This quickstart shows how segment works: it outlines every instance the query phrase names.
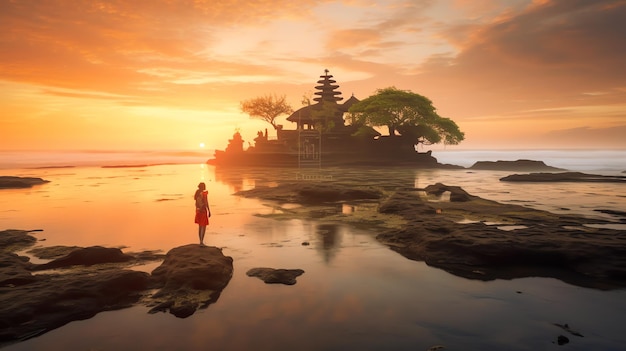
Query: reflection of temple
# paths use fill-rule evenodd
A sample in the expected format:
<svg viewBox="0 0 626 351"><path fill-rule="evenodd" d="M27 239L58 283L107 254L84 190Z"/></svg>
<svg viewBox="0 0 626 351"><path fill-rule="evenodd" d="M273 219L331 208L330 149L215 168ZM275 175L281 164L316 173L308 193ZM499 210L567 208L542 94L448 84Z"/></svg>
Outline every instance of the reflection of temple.
<svg viewBox="0 0 626 351"><path fill-rule="evenodd" d="M319 224L316 229L316 235L319 237L320 245L316 248L321 251L325 263L330 263L337 253L340 246L341 236L338 224Z"/></svg>
<svg viewBox="0 0 626 351"><path fill-rule="evenodd" d="M296 167L304 161L314 161L327 165L374 165L378 164L389 165L407 163L416 166L433 167L438 165L437 160L428 153L418 153L415 149L415 141L399 136L383 136L373 128L346 123L345 117L350 107L359 101L356 97L352 96L343 103L338 103L343 100L336 82L326 69L324 74L318 80L313 104L309 104L292 113L286 120L296 124L296 129L285 129L280 124L277 129L277 140L268 139L267 134L259 131L253 145L244 151L241 135L237 131L224 151L216 150L214 158L209 163L220 165L253 166L279 166Z"/></svg>

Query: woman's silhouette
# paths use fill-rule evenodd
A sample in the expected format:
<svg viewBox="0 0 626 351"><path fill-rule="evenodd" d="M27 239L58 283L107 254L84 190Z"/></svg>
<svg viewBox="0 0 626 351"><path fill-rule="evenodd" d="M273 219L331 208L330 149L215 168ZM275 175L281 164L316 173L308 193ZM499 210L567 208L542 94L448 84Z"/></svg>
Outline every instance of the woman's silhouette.
<svg viewBox="0 0 626 351"><path fill-rule="evenodd" d="M208 201L208 191L206 191L206 184L202 182L198 184L198 188L195 193L194 196L196 210L195 219L195 223L197 223L199 227L198 235L199 234L200 245L204 245L203 241L205 236L206 228L209 223L209 218L211 215L210 209Z"/></svg>

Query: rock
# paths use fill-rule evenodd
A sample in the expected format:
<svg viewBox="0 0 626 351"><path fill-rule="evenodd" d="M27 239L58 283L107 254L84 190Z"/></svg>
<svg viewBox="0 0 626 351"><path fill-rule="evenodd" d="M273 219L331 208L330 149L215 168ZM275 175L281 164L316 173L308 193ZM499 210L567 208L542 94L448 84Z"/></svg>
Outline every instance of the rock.
<svg viewBox="0 0 626 351"><path fill-rule="evenodd" d="M318 185L313 187L303 187L298 193L298 202L305 203L315 203L330 202L355 200L372 199L377 199L381 197L381 193L377 190L365 189L341 189L327 185L324 186Z"/></svg>
<svg viewBox="0 0 626 351"><path fill-rule="evenodd" d="M81 248L77 249L62 257L45 264L38 265L35 269L40 270L60 268L78 265L89 266L98 264L126 262L132 260L132 256L124 254L119 248L107 248L99 246L92 246L94 247Z"/></svg>
<svg viewBox="0 0 626 351"><path fill-rule="evenodd" d="M0 189L21 188L29 188L33 186L48 183L49 181L41 179L43 178L28 177L6 176L0 176Z"/></svg>
<svg viewBox="0 0 626 351"><path fill-rule="evenodd" d="M440 196L445 192L450 192L450 201L455 202L463 202L468 201L472 198L466 191L461 188L457 186L447 186L441 183L435 183L437 184L427 186L424 190L426 193L435 195Z"/></svg>
<svg viewBox="0 0 626 351"><path fill-rule="evenodd" d="M420 189L414 188L414 179L392 183L387 179L369 179L355 183L338 177L330 184L306 184L306 186L333 189L339 194L345 194L349 188L362 189L366 183L368 189L380 191L380 199L360 200L360 210L348 216L342 214L334 202L309 203L298 195L299 185L290 182L280 183L275 187L259 187L237 194L282 202L305 204L278 218L310 218L322 213L326 221L348 222L378 232L377 239L405 257L420 261L462 277L481 280L508 279L527 277L553 277L574 285L599 289L614 289L626 287L626 248L623 244L623 231L601 226L592 227L588 224L615 224L610 221L550 213L518 205L502 204L471 195L459 187L437 184L427 186L422 190L431 196L450 192L450 201L431 201L418 193ZM515 226L516 230L502 230L500 226ZM501 225L488 225L489 221Z"/></svg>
<svg viewBox="0 0 626 351"><path fill-rule="evenodd" d="M32 265L27 257L23 257L11 252L0 252L0 287L5 286L10 286L23 285L34 281L35 277L31 273Z"/></svg>
<svg viewBox="0 0 626 351"><path fill-rule="evenodd" d="M0 248L5 251L10 252L20 250L28 247L34 244L37 240L34 236L30 235L30 231L9 229L9 230L0 231Z"/></svg>
<svg viewBox="0 0 626 351"><path fill-rule="evenodd" d="M331 183L317 182L304 184L300 182L296 183L283 183L276 187L257 187L249 190L241 191L235 194L247 197L262 197L266 199L286 203L293 202L311 205L342 201L346 201L374 199L375 200L381 198L382 194L379 190L367 187L358 187L348 188Z"/></svg>
<svg viewBox="0 0 626 351"><path fill-rule="evenodd" d="M479 161L470 167L470 169L477 170L490 170L513 171L563 171L564 169L548 166L542 161L520 159L515 161L505 161L501 160L495 161Z"/></svg>
<svg viewBox="0 0 626 351"><path fill-rule="evenodd" d="M518 182L609 182L626 183L626 176L610 176L587 174L579 172L564 172L562 173L541 173L519 174L515 174L504 177L500 179L501 181Z"/></svg>
<svg viewBox="0 0 626 351"><path fill-rule="evenodd" d="M153 306L152 312L169 310L175 316L185 318L216 300L233 275L232 258L224 256L219 248L189 245L173 249L166 255L163 264L153 271L151 276L144 272L123 269L124 266L163 258L164 256L151 251L135 254L122 253L120 249L95 246L86 248L60 247L39 248L29 251L40 257L59 257L46 264L36 265L30 263L28 258L19 256L12 251L25 248L35 243L36 239L29 235L29 231L8 230L0 232L0 347L5 345L37 336L73 321L90 318L99 312L129 307L141 301ZM33 275L32 271L64 267L65 272L61 274L54 272ZM159 289L153 296L145 297L147 289Z"/></svg>
<svg viewBox="0 0 626 351"><path fill-rule="evenodd" d="M564 345L568 343L569 343L569 339L565 336L561 335L559 335L557 339L557 344L560 345Z"/></svg>
<svg viewBox="0 0 626 351"><path fill-rule="evenodd" d="M39 335L73 321L90 318L100 312L128 307L141 298L141 292L147 288L148 274L144 272L114 269L109 270L87 271L70 274L51 275L43 274L36 275L32 281L15 287L0 287L0 346Z"/></svg>
<svg viewBox="0 0 626 351"><path fill-rule="evenodd" d="M437 211L419 198L418 194L414 191L396 191L380 204L378 211L379 213L388 214L395 214L402 215L410 213L418 213L422 215L434 215Z"/></svg>
<svg viewBox="0 0 626 351"><path fill-rule="evenodd" d="M608 228L594 228L583 226L591 221L584 218L558 215L515 205L506 205L468 195L469 200L464 202L429 202L420 198L407 189L395 193L378 207L381 213L400 215L406 222L394 228L380 231L376 238L407 258L424 261L429 265L440 268L459 276L478 280L510 279L531 276L555 277L571 284L602 289L612 289L626 286L626 251L620 231ZM520 226L520 229L509 231L501 230L495 225L487 225L481 221L489 221ZM479 218L483 220L472 223L456 223L464 218ZM448 188L442 185L435 188L439 191ZM611 223L606 220L593 222Z"/></svg>
<svg viewBox="0 0 626 351"><path fill-rule="evenodd" d="M233 270L233 261L231 257L224 256L219 248L194 244L190 244L172 249L166 254L164 262L152 272L151 281L151 287L159 290L149 298L148 306L154 307L149 311L151 313L168 311L179 318L185 318L193 314L197 309L206 308L210 304L216 302L222 290L226 287L232 276Z"/></svg>
<svg viewBox="0 0 626 351"><path fill-rule="evenodd" d="M162 256L152 253L135 256L121 254L118 249L104 250L95 250L55 247L48 252L43 248L39 248L34 252L44 255L72 250L67 256L81 259L62 260L57 262L84 264L68 270L62 274L52 273L31 274L42 265L32 264L27 257L17 255L13 251L25 249L37 241L28 231L18 230L0 231L0 347L37 336L73 321L89 318L100 312L128 307L139 301L148 286L148 273L123 269L123 265L157 259ZM108 258L103 261L120 261L110 257L124 258L124 262L103 266L90 263L101 263L103 257ZM79 256L69 256L73 252L80 252ZM111 251L119 254L110 255ZM95 254L92 259L88 254ZM102 251L108 254L102 256ZM132 260L126 260L127 255ZM60 264L65 268L70 266Z"/></svg>
<svg viewBox="0 0 626 351"><path fill-rule="evenodd" d="M52 260L60 258L66 256L77 249L81 249L81 247L75 246L64 246L56 245L58 246L36 247L27 251L27 253L31 254L36 257L46 260Z"/></svg>
<svg viewBox="0 0 626 351"><path fill-rule="evenodd" d="M265 283L270 284L279 284L292 285L296 284L296 278L305 272L301 269L284 269L262 268L253 268L248 270L246 274L251 277L257 277L264 281Z"/></svg>

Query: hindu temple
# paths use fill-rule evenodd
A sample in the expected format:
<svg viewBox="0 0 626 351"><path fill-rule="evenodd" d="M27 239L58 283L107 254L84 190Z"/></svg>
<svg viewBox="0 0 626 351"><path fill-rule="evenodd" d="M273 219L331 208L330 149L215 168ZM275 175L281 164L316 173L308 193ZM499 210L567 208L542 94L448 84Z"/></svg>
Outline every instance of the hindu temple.
<svg viewBox="0 0 626 351"><path fill-rule="evenodd" d="M293 167L312 167L354 165L376 165L407 164L424 167L438 167L437 161L429 152L421 153L416 151L414 143L407 138L384 136L373 128L366 128L349 123L348 109L360 100L353 95L342 103L343 99L340 87L326 69L315 87L313 103L309 103L292 113L286 120L296 125L294 129L288 129L281 125L277 126L276 139L269 139L266 131L259 131L253 145L244 150L244 141L237 130L225 150L216 150L213 158L207 163L226 166L270 166Z"/></svg>

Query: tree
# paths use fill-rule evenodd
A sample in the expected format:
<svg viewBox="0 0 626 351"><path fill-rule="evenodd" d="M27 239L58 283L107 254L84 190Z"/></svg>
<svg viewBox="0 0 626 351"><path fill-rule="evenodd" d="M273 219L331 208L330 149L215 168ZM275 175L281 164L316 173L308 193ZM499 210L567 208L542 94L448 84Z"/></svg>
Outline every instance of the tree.
<svg viewBox="0 0 626 351"><path fill-rule="evenodd" d="M241 111L247 113L251 118L255 118L263 120L271 124L276 130L278 128L275 121L277 117L283 114L289 114L293 112L293 110L289 104L287 104L285 95L279 97L275 95L265 95L267 96L258 97L243 101L240 104Z"/></svg>
<svg viewBox="0 0 626 351"><path fill-rule="evenodd" d="M373 126L387 126L390 136L397 136L396 132L404 137L414 139L415 144L433 144L441 142L448 144L457 144L464 139L464 135L453 120L438 115L432 101L421 95L408 91L398 89L394 87L378 89L377 93L353 105L349 110L355 124Z"/></svg>

